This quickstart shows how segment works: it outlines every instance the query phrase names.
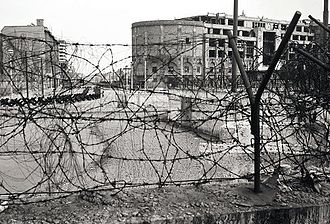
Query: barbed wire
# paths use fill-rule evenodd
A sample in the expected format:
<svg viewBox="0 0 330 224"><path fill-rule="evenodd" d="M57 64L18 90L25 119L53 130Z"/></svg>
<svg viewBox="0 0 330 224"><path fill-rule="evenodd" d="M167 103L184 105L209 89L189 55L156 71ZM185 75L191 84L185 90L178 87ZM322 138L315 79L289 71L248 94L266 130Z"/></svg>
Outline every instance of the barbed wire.
<svg viewBox="0 0 330 224"><path fill-rule="evenodd" d="M132 45L124 44L99 44L67 43L66 61L58 61L58 50L54 44L44 40L1 35L2 45L0 117L0 161L0 195L11 198L11 203L30 203L62 197L81 192L111 191L115 194L123 190L138 187L177 185L195 185L224 181L250 181L253 177L253 139L250 133L250 108L248 97L242 87L234 94L229 89L230 77L223 78L222 86L213 84L219 81L217 68L223 68L230 63L230 55L224 54L213 61L214 70L205 70L205 77L185 76L180 69L167 72L168 68L190 52L202 47L206 40L201 36L194 37L195 42L187 44L172 39L165 42ZM288 61L277 73L277 77L269 87L261 103L262 150L263 154L262 173L269 176L276 168L285 164L291 167L290 172L282 172L288 182L305 178L312 168L327 178L329 162L328 158L329 130L328 109L324 100L329 99L311 93L316 87L302 94L296 79L303 70L288 70L291 66L305 64L309 73L314 72L313 79L324 72L320 69L315 69L312 63L299 57ZM129 65L131 59L135 62L146 58L160 62L154 71L149 72L144 84L160 77L151 88L134 86L126 73L116 67L121 61ZM116 59L113 47L131 48L141 47L139 54ZM256 69L263 53L262 49L255 49L252 69ZM179 88L170 88L166 76L173 76ZM153 55L152 49L163 49L164 55ZM318 54L319 59L328 54L326 50ZM50 47L43 50L40 44L45 44ZM134 63L131 73L137 75ZM259 75L263 75L258 70L252 71ZM328 94L325 87L321 94ZM316 48L306 48L314 52ZM253 82L259 81L251 76Z"/></svg>

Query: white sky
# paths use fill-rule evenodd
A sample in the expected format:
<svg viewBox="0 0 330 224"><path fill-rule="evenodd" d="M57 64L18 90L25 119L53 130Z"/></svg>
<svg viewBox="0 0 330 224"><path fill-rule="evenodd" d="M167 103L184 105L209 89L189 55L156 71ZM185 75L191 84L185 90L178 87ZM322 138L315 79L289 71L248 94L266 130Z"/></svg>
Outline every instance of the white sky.
<svg viewBox="0 0 330 224"><path fill-rule="evenodd" d="M222 13L233 14L233 4L234 0L209 0L205 1L197 0L165 0L161 1L151 0L60 0L53 1L45 0L1 0L6 2L1 5L0 22L0 29L6 25L28 25L32 23L36 24L36 19L44 19L44 25L48 27L55 37L71 42L102 44L131 44L131 24L135 22L149 20L163 20L193 16L198 15L204 15L208 13ZM262 17L290 21L296 10L302 11L302 19L308 18L309 15L322 20L323 16L323 0L238 0L239 10L238 8L239 16L243 10L246 16L256 17L258 16ZM131 47L112 47L114 61L121 61L116 65L120 67L128 64L130 60L122 60L131 54ZM98 60L101 52L88 52L86 57ZM105 65L112 57L109 53L103 57Z"/></svg>
<svg viewBox="0 0 330 224"><path fill-rule="evenodd" d="M131 44L131 23L146 20L156 20L171 19L203 14L221 12L229 14L233 14L233 0L210 0L206 1L194 0L166 0L162 1L148 0L58 0L54 1L42 0L3 0L0 16L0 28L6 25L27 25L32 23L36 24L36 18L44 18L45 24L52 32L56 37L75 42L96 43L116 43ZM318 19L322 19L323 11L323 0L239 0L239 15L243 9L247 16L263 16L267 18L290 20L296 10L302 11L302 19L307 18L310 14Z"/></svg>

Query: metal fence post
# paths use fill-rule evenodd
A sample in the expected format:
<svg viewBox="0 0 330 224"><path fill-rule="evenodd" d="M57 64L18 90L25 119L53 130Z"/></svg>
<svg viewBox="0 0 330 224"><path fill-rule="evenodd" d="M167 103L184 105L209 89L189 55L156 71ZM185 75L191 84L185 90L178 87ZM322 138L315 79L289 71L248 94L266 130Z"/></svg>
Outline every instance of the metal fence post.
<svg viewBox="0 0 330 224"><path fill-rule="evenodd" d="M298 10L294 16L290 23L288 28L279 46L273 57L266 74L261 83L259 87L255 96L253 95L252 88L247 75L245 71L244 66L239 54L238 50L231 32L228 33L228 37L232 47L233 53L240 71L243 81L249 97L251 109L251 131L254 137L254 192L257 193L261 192L260 167L261 162L260 153L261 149L260 122L260 103L261 97L280 58L289 41L297 23L298 23L301 14Z"/></svg>

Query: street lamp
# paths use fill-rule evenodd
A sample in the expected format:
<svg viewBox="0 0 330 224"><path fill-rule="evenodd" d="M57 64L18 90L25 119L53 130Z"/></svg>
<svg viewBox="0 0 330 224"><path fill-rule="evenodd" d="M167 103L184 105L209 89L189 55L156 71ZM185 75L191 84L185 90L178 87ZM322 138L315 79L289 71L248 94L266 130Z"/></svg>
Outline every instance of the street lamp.
<svg viewBox="0 0 330 224"><path fill-rule="evenodd" d="M13 88L14 84L13 77L13 62L12 57L13 59L14 50L12 49L8 49L8 53L10 56L9 65L10 69L9 67L9 72L10 88L10 92L12 98L13 92Z"/></svg>

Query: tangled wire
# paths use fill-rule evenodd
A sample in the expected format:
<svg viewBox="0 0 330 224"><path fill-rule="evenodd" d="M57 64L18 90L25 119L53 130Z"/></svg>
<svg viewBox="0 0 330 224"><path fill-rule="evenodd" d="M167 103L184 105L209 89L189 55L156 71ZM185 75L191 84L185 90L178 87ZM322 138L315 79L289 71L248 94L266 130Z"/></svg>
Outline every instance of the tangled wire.
<svg viewBox="0 0 330 224"><path fill-rule="evenodd" d="M183 85L186 89L173 89L159 90L156 86L147 90L127 88L125 78L120 71L116 69L116 64L128 61L130 57L114 61L113 47L120 47L127 51L129 45L88 45L76 43L67 44L67 64L64 68L55 58L57 51L51 44L35 39L2 36L3 46L2 80L0 106L0 161L0 195L16 199L15 203L28 202L40 195L47 195L47 199L66 196L76 192L109 190L115 194L125 189L147 186L185 185L190 184L197 185L212 182L242 180L251 180L253 172L253 139L250 133L250 107L247 95L241 87L237 93L233 93L224 85L216 90L209 86ZM272 173L274 168L285 164L290 167L290 172L283 173L287 178L300 179L306 177L313 169L328 180L329 162L329 124L326 88L322 89L321 97L314 92L315 88L299 88L303 85L317 82L308 80L296 82L295 78L304 73L326 73L320 70L313 70L310 62L298 57L290 61L278 72L276 81L268 89L262 100L261 124L262 130L262 173L266 175ZM38 52L21 48L23 44L31 46L41 42L48 44L47 50ZM301 66L303 62L308 69L288 71L292 65ZM106 77L112 75L118 83L113 86ZM228 60L228 56L224 56L222 62Z"/></svg>

